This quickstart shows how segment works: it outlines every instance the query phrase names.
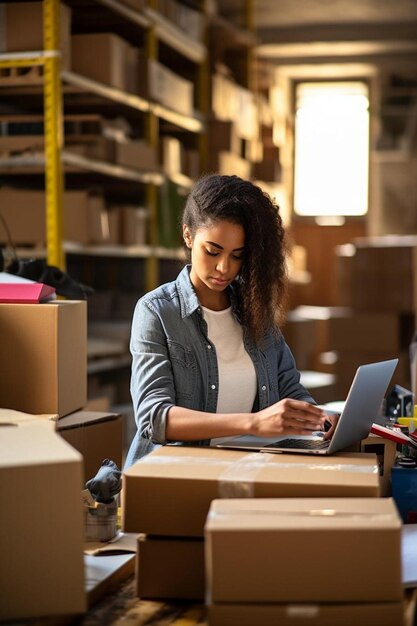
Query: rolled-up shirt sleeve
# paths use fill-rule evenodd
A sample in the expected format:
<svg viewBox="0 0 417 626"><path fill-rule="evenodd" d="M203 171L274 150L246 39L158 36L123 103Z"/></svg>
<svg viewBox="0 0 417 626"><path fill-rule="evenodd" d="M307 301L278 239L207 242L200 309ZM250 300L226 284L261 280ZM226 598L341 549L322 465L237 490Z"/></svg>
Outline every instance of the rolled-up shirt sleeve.
<svg viewBox="0 0 417 626"><path fill-rule="evenodd" d="M135 419L140 436L160 444L166 444L166 423L168 410L175 404L175 389L171 363L169 357L166 338L161 320L150 302L140 300L136 306L132 322L130 349L132 356L132 367L130 388L134 411Z"/></svg>

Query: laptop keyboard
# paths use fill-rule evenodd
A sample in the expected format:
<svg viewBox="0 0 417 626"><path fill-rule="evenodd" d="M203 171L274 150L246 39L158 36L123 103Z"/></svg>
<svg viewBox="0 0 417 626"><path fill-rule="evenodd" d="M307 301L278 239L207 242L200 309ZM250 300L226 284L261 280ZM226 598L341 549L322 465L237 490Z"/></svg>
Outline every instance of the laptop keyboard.
<svg viewBox="0 0 417 626"><path fill-rule="evenodd" d="M320 440L316 441L292 438L287 439L270 444L265 445L264 448L275 448L310 449L324 449L329 446L329 442Z"/></svg>

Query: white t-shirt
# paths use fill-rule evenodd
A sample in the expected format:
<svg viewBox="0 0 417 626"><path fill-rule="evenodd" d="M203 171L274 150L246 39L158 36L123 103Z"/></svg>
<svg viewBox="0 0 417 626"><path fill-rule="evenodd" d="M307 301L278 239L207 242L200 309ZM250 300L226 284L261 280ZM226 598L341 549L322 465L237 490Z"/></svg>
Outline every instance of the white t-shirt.
<svg viewBox="0 0 417 626"><path fill-rule="evenodd" d="M255 369L251 359L244 347L242 326L234 319L231 307L221 311L215 311L202 307L205 320L208 327L208 337L215 347L217 356L219 375L219 389L217 407L217 413L226 413L251 412L257 391L257 382Z"/></svg>

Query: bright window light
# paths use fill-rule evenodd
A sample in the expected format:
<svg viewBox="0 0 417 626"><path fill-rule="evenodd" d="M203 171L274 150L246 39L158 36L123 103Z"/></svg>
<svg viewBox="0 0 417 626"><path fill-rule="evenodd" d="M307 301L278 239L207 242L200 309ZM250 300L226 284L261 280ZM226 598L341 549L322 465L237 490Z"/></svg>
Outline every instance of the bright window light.
<svg viewBox="0 0 417 626"><path fill-rule="evenodd" d="M296 89L295 142L294 207L295 213L302 216L357 216L366 214L368 209L369 112L368 87L362 82L337 82L335 83L299 83Z"/></svg>

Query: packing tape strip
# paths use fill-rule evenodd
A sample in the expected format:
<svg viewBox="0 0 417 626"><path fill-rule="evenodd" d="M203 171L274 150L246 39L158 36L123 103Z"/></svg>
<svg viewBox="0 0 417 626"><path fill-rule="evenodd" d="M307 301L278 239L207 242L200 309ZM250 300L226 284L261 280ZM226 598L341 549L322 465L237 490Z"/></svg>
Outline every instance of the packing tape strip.
<svg viewBox="0 0 417 626"><path fill-rule="evenodd" d="M222 472L219 478L218 492L220 498L254 498L254 486L255 480L259 472L271 459L271 455L262 454L255 452L247 454L242 458L234 462L230 463L228 468Z"/></svg>

